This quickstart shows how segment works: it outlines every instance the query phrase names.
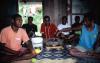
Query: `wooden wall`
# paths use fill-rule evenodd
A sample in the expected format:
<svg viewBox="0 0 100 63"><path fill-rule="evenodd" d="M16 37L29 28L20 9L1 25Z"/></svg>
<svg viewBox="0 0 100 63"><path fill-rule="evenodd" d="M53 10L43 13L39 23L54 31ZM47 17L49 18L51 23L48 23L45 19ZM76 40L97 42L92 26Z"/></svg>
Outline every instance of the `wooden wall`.
<svg viewBox="0 0 100 63"><path fill-rule="evenodd" d="M54 22L57 26L61 21L61 17L67 15L67 10L66 12L67 8L67 0L43 0L43 9L44 15L49 15L53 23Z"/></svg>
<svg viewBox="0 0 100 63"><path fill-rule="evenodd" d="M14 14L17 13L18 5L18 4L17 0L0 0L1 1L0 4L0 30L6 26L8 26L10 23L10 18L9 17Z"/></svg>

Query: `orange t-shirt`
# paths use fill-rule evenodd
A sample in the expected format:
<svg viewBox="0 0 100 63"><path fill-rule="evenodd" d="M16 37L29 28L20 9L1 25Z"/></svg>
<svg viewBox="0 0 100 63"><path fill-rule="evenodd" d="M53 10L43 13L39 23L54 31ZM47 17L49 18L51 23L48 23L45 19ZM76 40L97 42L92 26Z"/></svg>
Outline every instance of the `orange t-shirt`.
<svg viewBox="0 0 100 63"><path fill-rule="evenodd" d="M42 22L41 29L41 33L43 33L46 37L47 38L54 38L56 31L57 31L57 27L52 23L49 23L51 24L47 26L43 23Z"/></svg>
<svg viewBox="0 0 100 63"><path fill-rule="evenodd" d="M29 39L25 30L21 28L19 28L17 33L12 30L11 26L9 26L5 28L1 31L0 38L0 42L5 43L5 46L13 50L18 51L22 48L21 43L22 41L25 42L29 40Z"/></svg>

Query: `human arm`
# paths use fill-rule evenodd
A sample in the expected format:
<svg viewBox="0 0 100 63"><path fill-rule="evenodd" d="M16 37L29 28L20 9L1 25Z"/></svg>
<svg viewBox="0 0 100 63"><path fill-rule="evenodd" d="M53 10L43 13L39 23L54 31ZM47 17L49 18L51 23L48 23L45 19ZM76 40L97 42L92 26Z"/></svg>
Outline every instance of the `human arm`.
<svg viewBox="0 0 100 63"><path fill-rule="evenodd" d="M23 32L22 35L22 45L26 45L27 48L31 51L32 51L32 43L27 34L25 30L21 31Z"/></svg>
<svg viewBox="0 0 100 63"><path fill-rule="evenodd" d="M29 40L22 44L23 46L24 44L31 53L33 50L32 42L33 41Z"/></svg>
<svg viewBox="0 0 100 63"><path fill-rule="evenodd" d="M76 30L81 30L83 23L81 23L75 26L70 27L72 28L72 30L78 31Z"/></svg>
<svg viewBox="0 0 100 63"><path fill-rule="evenodd" d="M23 23L22 28L26 30L26 24L24 24Z"/></svg>
<svg viewBox="0 0 100 63"><path fill-rule="evenodd" d="M45 26L43 22L41 25L40 33L41 32L43 38L46 38L45 31Z"/></svg>
<svg viewBox="0 0 100 63"><path fill-rule="evenodd" d="M82 24L79 25L74 27L63 28L63 29L59 31L62 32L68 32L73 30L78 31L76 30L81 30L82 26Z"/></svg>
<svg viewBox="0 0 100 63"><path fill-rule="evenodd" d="M37 32L38 31L37 26L36 24L35 26L35 32Z"/></svg>
<svg viewBox="0 0 100 63"><path fill-rule="evenodd" d="M47 38L46 37L45 33L41 32L43 38Z"/></svg>

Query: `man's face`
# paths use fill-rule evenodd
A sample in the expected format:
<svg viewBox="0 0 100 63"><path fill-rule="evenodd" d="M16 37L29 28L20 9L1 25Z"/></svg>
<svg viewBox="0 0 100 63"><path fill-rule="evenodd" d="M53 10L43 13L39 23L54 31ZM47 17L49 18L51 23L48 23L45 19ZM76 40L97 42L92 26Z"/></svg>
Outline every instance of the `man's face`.
<svg viewBox="0 0 100 63"><path fill-rule="evenodd" d="M75 22L78 23L79 23L80 19L80 17L75 17Z"/></svg>
<svg viewBox="0 0 100 63"><path fill-rule="evenodd" d="M44 23L48 25L50 22L49 18L45 18L44 21Z"/></svg>
<svg viewBox="0 0 100 63"><path fill-rule="evenodd" d="M67 19L65 18L62 19L62 24L65 25L66 25L67 21Z"/></svg>
<svg viewBox="0 0 100 63"><path fill-rule="evenodd" d="M28 18L28 23L32 23L33 19L34 18Z"/></svg>
<svg viewBox="0 0 100 63"><path fill-rule="evenodd" d="M22 27L22 17L17 17L14 22L14 26L18 27L18 28Z"/></svg>
<svg viewBox="0 0 100 63"><path fill-rule="evenodd" d="M85 18L85 24L87 27L91 27L92 26L92 22L87 19L89 18Z"/></svg>

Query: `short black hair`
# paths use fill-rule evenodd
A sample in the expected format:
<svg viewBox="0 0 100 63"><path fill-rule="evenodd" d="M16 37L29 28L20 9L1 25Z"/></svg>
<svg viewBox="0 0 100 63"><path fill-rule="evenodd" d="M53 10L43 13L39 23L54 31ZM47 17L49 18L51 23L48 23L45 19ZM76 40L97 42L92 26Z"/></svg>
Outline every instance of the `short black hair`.
<svg viewBox="0 0 100 63"><path fill-rule="evenodd" d="M67 21L67 16L62 16L62 19L66 19Z"/></svg>
<svg viewBox="0 0 100 63"><path fill-rule="evenodd" d="M95 19L95 16L91 13L87 13L84 15L84 19L86 16L90 22L91 21Z"/></svg>
<svg viewBox="0 0 100 63"><path fill-rule="evenodd" d="M12 17L13 20L15 21L16 18L21 17L23 17L19 14L14 14Z"/></svg>
<svg viewBox="0 0 100 63"><path fill-rule="evenodd" d="M75 16L75 19L80 19L80 16Z"/></svg>
<svg viewBox="0 0 100 63"><path fill-rule="evenodd" d="M33 21L33 17L31 16L29 16L28 19L30 19L30 17Z"/></svg>
<svg viewBox="0 0 100 63"><path fill-rule="evenodd" d="M50 17L46 15L47 16L44 16L43 20L44 19L48 18L50 22Z"/></svg>

